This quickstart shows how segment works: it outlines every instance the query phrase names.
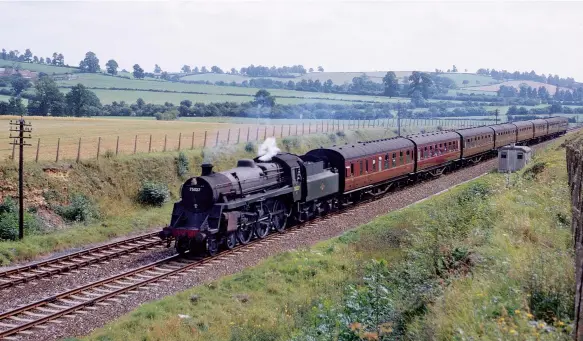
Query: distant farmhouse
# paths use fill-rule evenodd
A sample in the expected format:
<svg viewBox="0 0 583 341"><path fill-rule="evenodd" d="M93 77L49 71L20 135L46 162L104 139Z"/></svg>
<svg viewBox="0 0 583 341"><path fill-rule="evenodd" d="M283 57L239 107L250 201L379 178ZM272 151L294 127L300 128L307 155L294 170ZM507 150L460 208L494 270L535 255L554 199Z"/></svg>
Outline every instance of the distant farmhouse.
<svg viewBox="0 0 583 341"><path fill-rule="evenodd" d="M31 71L27 70L17 70L13 68L0 68L0 78L9 77L14 75L19 74L24 78L27 79L34 80L38 78L38 73L36 72Z"/></svg>

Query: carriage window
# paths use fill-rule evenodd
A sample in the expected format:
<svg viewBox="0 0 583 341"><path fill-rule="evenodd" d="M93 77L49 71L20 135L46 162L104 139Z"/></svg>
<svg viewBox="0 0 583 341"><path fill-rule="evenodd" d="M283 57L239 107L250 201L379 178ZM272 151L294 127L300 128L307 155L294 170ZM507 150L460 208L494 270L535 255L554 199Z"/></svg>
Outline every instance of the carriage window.
<svg viewBox="0 0 583 341"><path fill-rule="evenodd" d="M372 170L373 172L376 171L376 161L374 157L372 160Z"/></svg>
<svg viewBox="0 0 583 341"><path fill-rule="evenodd" d="M520 153L518 154L517 155L517 159L520 159L518 160L523 159L523 155L524 154Z"/></svg>
<svg viewBox="0 0 583 341"><path fill-rule="evenodd" d="M389 167L389 156L387 153L385 156L385 169L388 169Z"/></svg>
<svg viewBox="0 0 583 341"><path fill-rule="evenodd" d="M406 162L409 163L410 161L410 152L408 149L406 152Z"/></svg>
<svg viewBox="0 0 583 341"><path fill-rule="evenodd" d="M364 170L363 166L363 162L361 159L360 161L359 174L362 175L363 173L363 168Z"/></svg>
<svg viewBox="0 0 583 341"><path fill-rule="evenodd" d="M402 165L403 163L403 151L400 151L400 153L399 164Z"/></svg>
<svg viewBox="0 0 583 341"><path fill-rule="evenodd" d="M350 172L352 176L354 173L354 165L352 162L350 166Z"/></svg>
<svg viewBox="0 0 583 341"><path fill-rule="evenodd" d="M369 161L368 158L365 162L366 166L366 171L368 174L369 170Z"/></svg>
<svg viewBox="0 0 583 341"><path fill-rule="evenodd" d="M350 167L347 166L345 170L346 174L345 176L348 177L350 177Z"/></svg>
<svg viewBox="0 0 583 341"><path fill-rule="evenodd" d="M382 157L380 156L378 158L378 162L379 170L380 172L383 168L382 167Z"/></svg>
<svg viewBox="0 0 583 341"><path fill-rule="evenodd" d="M396 165L396 153L393 153L392 158L392 163L393 167L396 167L397 163Z"/></svg>
<svg viewBox="0 0 583 341"><path fill-rule="evenodd" d="M502 153L501 156L502 159L506 159L507 156L506 153Z"/></svg>

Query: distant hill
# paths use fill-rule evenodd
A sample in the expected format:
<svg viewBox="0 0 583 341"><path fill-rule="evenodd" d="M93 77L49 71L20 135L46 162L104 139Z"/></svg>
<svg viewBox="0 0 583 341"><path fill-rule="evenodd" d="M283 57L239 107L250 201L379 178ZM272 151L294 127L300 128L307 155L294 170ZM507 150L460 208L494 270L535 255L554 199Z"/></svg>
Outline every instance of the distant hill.
<svg viewBox="0 0 583 341"><path fill-rule="evenodd" d="M505 86L510 86L515 87L517 90L523 83L534 88L538 88L544 86L550 94L554 94L556 90L557 86L545 83L533 81L525 80L513 80L491 85L466 88L468 90L482 91L489 92L495 92L499 90L500 86L504 85ZM560 90L568 90L568 88L561 87Z"/></svg>
<svg viewBox="0 0 583 341"><path fill-rule="evenodd" d="M6 68L4 67L14 68L19 67L23 70L27 70L37 72L43 72L50 75L57 74L74 73L79 72L79 69L74 67L64 67L56 66L41 64L30 63L9 61L0 59L0 68Z"/></svg>

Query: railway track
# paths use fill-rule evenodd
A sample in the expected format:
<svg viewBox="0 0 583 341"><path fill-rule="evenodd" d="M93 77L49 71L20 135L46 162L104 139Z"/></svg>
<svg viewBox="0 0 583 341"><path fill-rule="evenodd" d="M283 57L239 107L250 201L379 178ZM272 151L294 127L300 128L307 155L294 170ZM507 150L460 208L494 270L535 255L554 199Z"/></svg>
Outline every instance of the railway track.
<svg viewBox="0 0 583 341"><path fill-rule="evenodd" d="M66 255L0 272L0 289L4 289L35 280L47 279L53 276L61 274L77 269L134 253L154 248L165 244L158 236L158 232L151 233L127 239L84 250Z"/></svg>
<svg viewBox="0 0 583 341"><path fill-rule="evenodd" d="M72 317L74 313L83 314L88 314L100 305L106 305L120 301L115 297L125 297L149 286L159 286L161 282L167 282L187 273L210 264L235 257L241 253L252 250L261 245L297 233L299 229L312 227L321 221L346 212L346 209L330 215L312 220L286 230L282 233L273 233L262 239L257 239L246 245L239 245L231 250L224 251L212 257L190 260L175 255L124 273L90 283L62 293L54 295L0 314L0 340L16 340L18 334L28 335L34 333L31 328L45 329L44 323L62 323L56 319L63 317Z"/></svg>

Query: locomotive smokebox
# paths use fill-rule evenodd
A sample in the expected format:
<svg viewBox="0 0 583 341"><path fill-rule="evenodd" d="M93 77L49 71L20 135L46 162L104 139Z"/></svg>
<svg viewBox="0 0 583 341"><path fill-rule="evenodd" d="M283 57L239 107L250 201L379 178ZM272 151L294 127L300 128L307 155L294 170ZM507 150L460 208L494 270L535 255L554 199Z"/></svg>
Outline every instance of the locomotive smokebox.
<svg viewBox="0 0 583 341"><path fill-rule="evenodd" d="M202 176L207 176L212 174L213 173L212 168L213 170L213 165L209 163L205 163L201 165L202 171L201 177Z"/></svg>

